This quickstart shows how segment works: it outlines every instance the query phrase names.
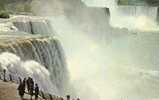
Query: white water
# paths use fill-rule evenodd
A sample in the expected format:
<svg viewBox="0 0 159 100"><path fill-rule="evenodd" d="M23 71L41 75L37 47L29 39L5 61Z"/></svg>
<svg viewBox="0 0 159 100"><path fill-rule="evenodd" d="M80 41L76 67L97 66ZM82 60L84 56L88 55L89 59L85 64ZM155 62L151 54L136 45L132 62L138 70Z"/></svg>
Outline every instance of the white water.
<svg viewBox="0 0 159 100"><path fill-rule="evenodd" d="M83 0L88 6L101 7L108 7L110 10L111 15L110 24L114 27L118 27L122 28L124 27L129 29L130 30L148 31L158 31L159 29L159 27L156 22L157 18L157 7L138 6L118 6L117 4L117 0Z"/></svg>
<svg viewBox="0 0 159 100"><path fill-rule="evenodd" d="M49 34L54 34L54 32L52 28L51 29L51 25L47 19L43 17L34 16L20 15L12 15L11 18L7 19L0 19L0 28L1 26L0 31L1 33L8 32L8 33L10 32L14 33L12 32L18 32L16 33L20 32L32 34L46 34L44 35Z"/></svg>
<svg viewBox="0 0 159 100"><path fill-rule="evenodd" d="M41 5L48 4L44 8L44 10L42 5L37 11L43 11L47 10L45 14L52 15L52 23L53 27L61 40L65 50L67 57L67 61L71 77L72 83L75 87L78 96L83 100L119 100L123 99L134 100L152 100L157 99L159 94L158 79L158 42L159 42L157 34L135 35L128 35L128 31L122 31L119 29L114 29L109 26L103 9L97 8L88 8L82 4L77 0L54 0L53 4L44 0ZM117 9L115 5L112 9L114 13L114 19L111 18L111 24L117 27L128 27L129 29L138 28L142 30L146 30L144 26L148 24L152 27L151 30L155 30L158 29L154 23L154 17L152 15L156 13L155 10L157 8L138 7L137 16L133 8L125 7L128 9L122 8ZM108 37L110 37L112 41L106 44L107 46L103 45L101 41L105 40L106 43ZM143 13L140 11L144 9L148 10L148 12L143 11ZM138 26L132 27L135 22ZM124 33L120 36L119 38L119 33ZM40 12L36 12L39 14L44 15ZM116 20L121 18L121 21ZM139 24L144 21L144 24ZM44 52L48 50L47 49L42 51ZM153 19L149 19L150 16ZM110 34L111 32L116 34ZM115 4L111 1L110 3ZM124 22L129 22L128 24ZM139 18L139 20L135 20ZM100 2L97 3L100 4Z"/></svg>
<svg viewBox="0 0 159 100"><path fill-rule="evenodd" d="M78 0L67 0L67 8L64 1L59 1L53 0L54 4L49 3L51 6L47 6L48 11L53 8L53 15L50 11L48 15L52 15L52 21L53 27L61 40L67 56L67 60L69 69L71 75L72 83L77 91L77 96L84 100L119 100L123 99L134 100L153 100L158 98L158 72L157 68L158 60L158 50L158 38L157 40L158 35L128 35L128 32L122 30L110 28L108 25L108 23L104 17L104 13L98 13L104 9L87 8L87 7L82 5ZM116 10L120 10L114 8L114 13L118 15L114 15L115 20L113 25L118 24L114 26L120 27L124 27L129 26L129 29L137 28L143 26L138 23L145 22L148 18L148 23L152 23L151 27L156 30L156 26L150 18L149 22L149 16L152 17L156 8L139 7L137 14L141 13L140 9L149 9L150 15L146 12L136 17L136 14L133 14L134 8L126 9L120 9L123 10L128 10L126 14L121 11L119 16ZM100 37L104 38L106 43L108 37L112 38L112 42L109 42L106 47L101 42L102 39L96 39ZM55 5L58 1L58 7L61 13L56 12L54 8L51 7ZM134 20L137 23L138 27L133 27ZM101 28L97 28L105 26L105 30L101 31ZM131 22L125 25L125 24L126 20ZM139 16L139 22L135 19ZM115 33L110 35L109 32ZM123 35L118 36L121 32ZM133 20L129 20L132 16ZM121 19L121 22L117 20L117 19ZM100 22L95 24L95 21ZM112 17L110 21L113 21ZM96 27L91 27L94 25ZM54 14L55 11L56 17ZM151 19L154 20L154 17ZM93 13L91 12L93 9ZM122 24L123 26L119 26ZM72 5L77 4L74 6ZM141 29L145 30L144 28Z"/></svg>
<svg viewBox="0 0 159 100"><path fill-rule="evenodd" d="M7 34L1 35L0 42L1 40L0 49L0 60L0 64L2 64L2 66L0 66L0 69L4 68L8 70L12 75L16 75L16 77L20 76L21 77L29 77L29 75L35 79L38 84L39 84L41 89L48 93L48 92L54 95L61 96L63 96L68 85L69 80L63 52L59 42L54 36L49 37L45 36L35 35L35 36L27 34L21 34L18 32L20 34ZM3 53L5 52L13 52L11 53Z"/></svg>
<svg viewBox="0 0 159 100"><path fill-rule="evenodd" d="M134 100L152 100L158 98L159 91L158 90L158 81L159 83L158 76L158 52L159 48L157 44L158 44L159 40L158 39L159 35L155 34L137 35L126 35L119 38L113 37L112 43L108 43L106 47L98 41L98 42L93 40L91 35L85 34L86 35L80 34L81 30L76 30L74 26L69 23L69 20L65 19L65 17L59 17L53 20L54 29L56 29L57 33L62 33L59 34L67 55L67 60L69 68L71 75L72 82L77 90L77 94L84 100L118 100L123 99Z"/></svg>
<svg viewBox="0 0 159 100"><path fill-rule="evenodd" d="M50 77L50 73L45 67L41 65L37 62L32 60L28 61L22 61L21 58L16 55L12 53L7 52L1 53L0 55L1 73L3 69L6 69L7 71L7 75L8 77L10 73L14 79L18 81L18 77L24 78L31 77L34 79L35 83L38 83L40 88L40 90L54 94L58 94L58 89L54 85L51 80ZM47 86L46 84L47 82Z"/></svg>

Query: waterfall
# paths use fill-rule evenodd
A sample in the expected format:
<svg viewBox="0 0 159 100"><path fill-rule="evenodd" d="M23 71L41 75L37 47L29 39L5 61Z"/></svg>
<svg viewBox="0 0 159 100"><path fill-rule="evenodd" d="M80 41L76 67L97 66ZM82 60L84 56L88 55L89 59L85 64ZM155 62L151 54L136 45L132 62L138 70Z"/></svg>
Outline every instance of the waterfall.
<svg viewBox="0 0 159 100"><path fill-rule="evenodd" d="M3 36L1 35L2 38L0 40L1 40L0 49L0 56L2 68L6 68L11 74L18 75L18 73L20 77L27 77L27 75L29 75L33 77L40 85L43 90L52 94L61 95L63 95L64 92L69 80L66 65L63 51L58 40L54 37L35 36L27 35L23 37L24 36L16 36L10 40L10 36L5 35ZM5 38L8 40L3 40ZM7 53L2 53L5 52Z"/></svg>
<svg viewBox="0 0 159 100"><path fill-rule="evenodd" d="M127 6L129 5L122 6L117 4L118 0L87 0L83 0L87 5L91 7L91 6L96 7L108 7L110 10L111 15L110 24L114 27L124 28L128 28L130 30L135 30L146 31L150 31L157 30L158 32L158 28L159 28L156 22L157 18L157 7L143 6ZM142 22L142 26L141 24Z"/></svg>
<svg viewBox="0 0 159 100"><path fill-rule="evenodd" d="M14 26L20 30L18 31L20 31L32 34L40 34L38 33L43 34L54 34L54 32L51 27L51 25L47 19L38 17L31 16L27 16L19 15L20 16L15 16L15 18L12 18Z"/></svg>
<svg viewBox="0 0 159 100"><path fill-rule="evenodd" d="M71 85L75 87L76 93L77 96L84 100L117 100L126 98L130 100L152 100L158 98L158 63L158 34L140 33L141 30L149 30L158 31L158 26L155 21L157 12L157 8L153 7L127 6L118 6L116 0L42 0L34 0L32 4L32 9L35 14L43 16L49 16L51 23L51 31L50 28L50 24L47 20L43 20L43 18L23 17L12 21L12 25L17 29L16 33L24 32L34 34L39 34L39 35L21 34L17 37L15 33L8 37L2 36L0 48L1 52L6 52L1 54L0 55L0 59L5 62L2 68L8 68L8 72L16 67L7 65L11 63L17 65L17 62L22 63L17 67L24 70L24 74L12 71L13 72L25 76L29 73L34 73L36 74L31 74L37 81L42 80L41 87L46 91L52 92L49 88L43 85L43 76L47 77L46 81L53 86L52 87L55 93L59 94L63 94L66 85L68 84L69 78L66 66L64 54L62 48L63 46L66 53L69 72L70 72ZM71 87L66 91L72 96L75 91L71 91ZM134 36L130 30L134 30L137 30ZM56 35L60 39L61 45L55 36ZM39 76L38 72L44 73ZM110 11L110 20L109 22L109 12ZM45 34L49 35L46 39ZM109 8L109 11L105 8L105 7ZM36 71L34 68L40 69ZM5 55L7 58L3 59ZM44 6L45 3L48 6ZM49 75L51 79L48 79Z"/></svg>
<svg viewBox="0 0 159 100"><path fill-rule="evenodd" d="M50 77L50 73L45 67L41 65L37 62L32 60L33 61L29 60L31 61L25 61L25 62L21 60L21 58L16 55L12 53L6 52L4 52L0 54L0 60L1 66L0 68L2 73L3 68L4 69L8 70L7 71L7 76L6 74L8 81L9 79L9 74L12 75L13 80L17 81L19 82L18 78L20 77L21 79L29 77L32 77L34 79L35 83L38 83L40 87L40 90L54 94L59 94L59 92L57 88L54 84L52 84ZM45 85L46 83L47 81L47 86Z"/></svg>
<svg viewBox="0 0 159 100"><path fill-rule="evenodd" d="M54 31L51 26L51 24L47 18L34 16L16 15L12 15L10 19L3 19L5 20L0 19L0 27L1 25L0 31L2 31L2 33L6 32L10 33L8 32L18 32L16 31L20 32L32 34L50 34L54 35L55 32Z"/></svg>
<svg viewBox="0 0 159 100"><path fill-rule="evenodd" d="M157 67L158 63L157 58L158 60L158 34L149 35L148 33L144 35L138 31L135 35L132 35L132 32L128 31L125 27L129 29L145 30L147 28L158 29L158 27L154 21L156 18L156 7L140 7L118 6L115 0L81 0L85 3L81 3L80 0L47 0L47 2L43 0L39 1L48 5L43 7L39 4L35 6L35 11L40 11L35 14L43 15L44 11L47 10L48 12L44 14L51 15L52 25L61 41L67 55L67 60L71 78L73 84L77 90L77 94L84 100L118 100L127 98L129 100L152 100L158 98L158 72ZM104 6L110 9L110 27L107 19L107 15ZM105 38L106 46L100 42ZM112 41L108 43L107 42L111 37ZM150 25L150 27L144 25ZM151 67L153 64L153 68ZM97 8L93 7L96 6Z"/></svg>
<svg viewBox="0 0 159 100"><path fill-rule="evenodd" d="M142 26L143 28L146 24L150 24L150 22L151 22L157 25L156 21L157 19L157 8L155 7L148 7L132 6L117 6L119 5L111 7L110 8L111 15L111 19L110 21L112 26L123 28L121 27L125 27L131 30L136 29L138 29L141 23L143 24ZM153 26L148 26L151 27Z"/></svg>

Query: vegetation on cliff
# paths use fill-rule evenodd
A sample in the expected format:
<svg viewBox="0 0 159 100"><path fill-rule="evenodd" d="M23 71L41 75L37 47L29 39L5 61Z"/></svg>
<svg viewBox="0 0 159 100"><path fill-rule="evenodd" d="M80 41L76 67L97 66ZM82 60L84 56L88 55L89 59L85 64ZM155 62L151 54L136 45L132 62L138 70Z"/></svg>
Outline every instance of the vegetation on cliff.
<svg viewBox="0 0 159 100"><path fill-rule="evenodd" d="M10 16L8 12L4 11L0 11L0 18L10 18Z"/></svg>

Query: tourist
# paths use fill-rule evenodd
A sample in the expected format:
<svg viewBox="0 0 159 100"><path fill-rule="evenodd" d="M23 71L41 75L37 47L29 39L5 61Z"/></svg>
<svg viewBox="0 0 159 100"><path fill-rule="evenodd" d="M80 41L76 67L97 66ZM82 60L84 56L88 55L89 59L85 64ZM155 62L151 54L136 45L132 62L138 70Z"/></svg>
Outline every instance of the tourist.
<svg viewBox="0 0 159 100"><path fill-rule="evenodd" d="M60 100L64 100L61 96Z"/></svg>
<svg viewBox="0 0 159 100"><path fill-rule="evenodd" d="M61 96L61 100L65 100L62 98Z"/></svg>
<svg viewBox="0 0 159 100"><path fill-rule="evenodd" d="M35 100L38 100L39 90L38 84L35 84Z"/></svg>
<svg viewBox="0 0 159 100"><path fill-rule="evenodd" d="M28 93L30 92L30 77L29 76L27 80L26 81L26 82Z"/></svg>
<svg viewBox="0 0 159 100"><path fill-rule="evenodd" d="M53 98L51 94L49 94L50 100L53 100Z"/></svg>
<svg viewBox="0 0 159 100"><path fill-rule="evenodd" d="M65 96L67 97L67 100L70 100L70 95Z"/></svg>
<svg viewBox="0 0 159 100"><path fill-rule="evenodd" d="M26 78L24 78L22 84L23 82L23 87L25 91L26 85Z"/></svg>
<svg viewBox="0 0 159 100"><path fill-rule="evenodd" d="M29 85L30 83L30 99L32 100L32 97L34 93L33 90L34 92L34 82L32 78L31 79Z"/></svg>
<svg viewBox="0 0 159 100"><path fill-rule="evenodd" d="M25 90L23 82L21 82L18 87L18 91L19 95L21 98L21 100L23 100L23 95L24 97Z"/></svg>
<svg viewBox="0 0 159 100"><path fill-rule="evenodd" d="M4 69L3 72L3 81L6 82L7 81L6 78L6 69Z"/></svg>
<svg viewBox="0 0 159 100"><path fill-rule="evenodd" d="M33 78L29 77L28 78L26 81L26 82L28 93L30 93L30 86L32 79Z"/></svg>

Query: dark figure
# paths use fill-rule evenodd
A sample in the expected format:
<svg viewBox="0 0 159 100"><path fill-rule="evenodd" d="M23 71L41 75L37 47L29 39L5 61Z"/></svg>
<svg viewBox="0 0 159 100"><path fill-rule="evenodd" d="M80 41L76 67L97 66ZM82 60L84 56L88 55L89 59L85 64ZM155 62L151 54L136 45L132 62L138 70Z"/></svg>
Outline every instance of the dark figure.
<svg viewBox="0 0 159 100"><path fill-rule="evenodd" d="M70 100L70 95L65 96L67 97L67 100Z"/></svg>
<svg viewBox="0 0 159 100"><path fill-rule="evenodd" d="M29 85L30 83L30 90L29 88L30 92L30 99L32 100L32 96L34 95L33 91L34 93L34 82L32 78L31 79Z"/></svg>
<svg viewBox="0 0 159 100"><path fill-rule="evenodd" d="M7 81L6 78L6 70L4 68L3 73L3 81L6 82Z"/></svg>
<svg viewBox="0 0 159 100"><path fill-rule="evenodd" d="M30 93L31 84L34 84L34 82L32 78L30 77L28 77L28 79L26 81L28 93Z"/></svg>
<svg viewBox="0 0 159 100"><path fill-rule="evenodd" d="M39 90L38 84L35 84L35 100L38 100ZM52 98L52 100L53 100L53 99Z"/></svg>
<svg viewBox="0 0 159 100"><path fill-rule="evenodd" d="M61 96L60 100L64 100Z"/></svg>
<svg viewBox="0 0 159 100"><path fill-rule="evenodd" d="M25 90L23 82L21 82L18 87L18 91L19 95L21 98L21 100L23 100L23 95L24 97Z"/></svg>
<svg viewBox="0 0 159 100"><path fill-rule="evenodd" d="M77 100L80 100L78 97Z"/></svg>
<svg viewBox="0 0 159 100"><path fill-rule="evenodd" d="M30 80L31 82L31 77L28 77L27 82L26 80L27 86L28 93L30 93L30 82L31 84Z"/></svg>
<svg viewBox="0 0 159 100"><path fill-rule="evenodd" d="M51 94L49 94L50 100L53 100L53 98Z"/></svg>
<svg viewBox="0 0 159 100"><path fill-rule="evenodd" d="M23 82L24 91L26 87L26 78L24 78L22 84Z"/></svg>

